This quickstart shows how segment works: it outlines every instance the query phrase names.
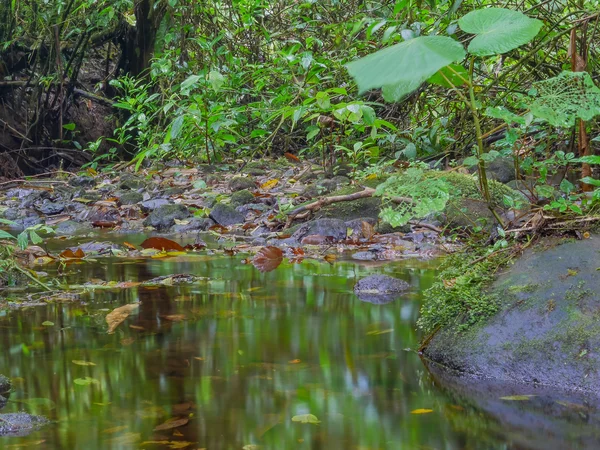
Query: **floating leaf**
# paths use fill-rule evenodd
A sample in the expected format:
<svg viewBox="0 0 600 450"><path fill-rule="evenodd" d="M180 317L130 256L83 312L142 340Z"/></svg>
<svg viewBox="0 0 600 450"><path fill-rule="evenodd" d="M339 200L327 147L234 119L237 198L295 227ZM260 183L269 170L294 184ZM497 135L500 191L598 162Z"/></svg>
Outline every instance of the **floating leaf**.
<svg viewBox="0 0 600 450"><path fill-rule="evenodd" d="M166 251L180 251L185 252L184 248L176 242L166 238L160 237L151 237L142 242L141 247L145 249L154 249Z"/></svg>
<svg viewBox="0 0 600 450"><path fill-rule="evenodd" d="M530 400L531 397L535 397L535 395L511 395L513 396L508 396L500 397L501 400L512 401L526 401Z"/></svg>
<svg viewBox="0 0 600 450"><path fill-rule="evenodd" d="M80 366L96 366L96 364L95 363L83 360L72 360L72 364L73 363Z"/></svg>
<svg viewBox="0 0 600 450"><path fill-rule="evenodd" d="M412 411L411 410L411 414L426 414L431 413L434 411L431 409L416 409Z"/></svg>
<svg viewBox="0 0 600 450"><path fill-rule="evenodd" d="M56 325L53 322L49 321L45 321L40 325L44 326L49 327Z"/></svg>
<svg viewBox="0 0 600 450"><path fill-rule="evenodd" d="M361 93L374 88L383 88L384 98L389 101L397 101L410 93L440 69L456 61L462 60L465 55L465 51L461 44L451 38L443 36L422 36L402 42L346 64L348 70L351 76L355 78Z"/></svg>
<svg viewBox="0 0 600 450"><path fill-rule="evenodd" d="M272 246L268 246L263 248L254 256L252 263L259 271L264 272L269 272L275 269L282 263L283 259L283 253L281 249L277 247Z"/></svg>
<svg viewBox="0 0 600 450"><path fill-rule="evenodd" d="M320 421L315 415L311 414L304 414L302 415L297 415L292 417L292 421L295 422L303 423L316 424L320 423Z"/></svg>
<svg viewBox="0 0 600 450"><path fill-rule="evenodd" d="M154 428L154 431L160 431L173 429L179 427L186 425L189 421L189 419L187 418L172 418Z"/></svg>
<svg viewBox="0 0 600 450"><path fill-rule="evenodd" d="M110 334L114 333L115 329L128 318L131 313L139 308L139 303L135 303L122 306L115 309L106 316L106 321L108 325L108 329L107 333Z"/></svg>
<svg viewBox="0 0 600 450"><path fill-rule="evenodd" d="M74 252L72 249L67 249L61 253L60 253L59 257L63 259L81 259L85 257L85 254L81 248L77 248Z"/></svg>
<svg viewBox="0 0 600 450"><path fill-rule="evenodd" d="M86 377L82 378L78 378L72 381L76 384L83 386L88 386L93 384L97 384L101 383L97 380L93 378L89 377Z"/></svg>
<svg viewBox="0 0 600 450"><path fill-rule="evenodd" d="M468 50L472 55L485 56L505 53L529 42L537 35L543 24L540 20L533 19L518 11L501 8L485 8L470 12L461 18L458 23L461 29L468 33L477 35L468 46Z"/></svg>

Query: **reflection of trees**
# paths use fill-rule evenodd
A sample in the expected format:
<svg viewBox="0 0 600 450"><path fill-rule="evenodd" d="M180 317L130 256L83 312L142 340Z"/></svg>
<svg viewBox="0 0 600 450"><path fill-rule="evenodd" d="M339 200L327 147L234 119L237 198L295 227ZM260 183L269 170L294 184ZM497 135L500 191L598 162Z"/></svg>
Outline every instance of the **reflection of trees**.
<svg viewBox="0 0 600 450"><path fill-rule="evenodd" d="M272 448L288 448L302 438L314 448L343 449L365 446L384 449L389 443L453 447L447 436L418 427L424 423L443 429L442 415L416 422L409 410L432 405L437 401L420 375L421 367L417 355L402 350L418 343L413 324L418 313L418 295L386 306L362 304L351 293L355 278L367 274L370 269L347 263L326 264L307 261L299 266L286 264L266 275L233 259L220 256L185 260L141 261L135 265L126 260L112 259L109 263L81 264L69 281L79 283L92 278L121 281L145 280L164 274L187 273L209 277L205 282L193 285L94 292L84 305L60 304L13 313L0 322L0 342L4 350L0 355L0 366L7 375L23 379L14 398L49 398L56 403L56 410L36 410L61 421L39 434L59 448L111 448L106 440L115 437L102 431L119 426L128 426L115 435L131 432L140 433L143 440L152 439L152 429L171 416L172 405L194 402L194 418L181 430L185 439L211 449L241 448L245 444L260 442ZM122 324L114 335L106 335L103 310L140 300L139 312ZM396 265L380 269L401 277L419 290L430 284L434 273L426 266L406 268ZM318 427L291 423L291 416L311 412L323 421ZM98 379L99 385L77 386L73 380L87 376ZM75 366L71 360L93 361L94 367ZM184 315L186 320L179 322L168 319L175 315ZM39 327L44 320L55 322L55 327Z"/></svg>

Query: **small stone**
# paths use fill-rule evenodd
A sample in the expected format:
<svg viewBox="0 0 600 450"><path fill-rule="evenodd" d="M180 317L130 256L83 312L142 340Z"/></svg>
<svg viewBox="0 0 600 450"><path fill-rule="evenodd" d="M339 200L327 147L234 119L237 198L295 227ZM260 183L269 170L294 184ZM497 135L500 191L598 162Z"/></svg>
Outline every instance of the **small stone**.
<svg viewBox="0 0 600 450"><path fill-rule="evenodd" d="M234 207L242 206L253 202L255 199L254 195L246 189L244 189L233 193L231 197L231 205Z"/></svg>
<svg viewBox="0 0 600 450"><path fill-rule="evenodd" d="M172 226L170 231L176 233L183 233L203 231L207 230L216 223L212 219L208 218L200 218L194 217L189 220L189 223L185 224L176 224Z"/></svg>
<svg viewBox="0 0 600 450"><path fill-rule="evenodd" d="M171 204L169 200L161 198L159 199L154 199L143 201L141 204L141 208L143 212L147 213L152 211L163 206Z"/></svg>
<svg viewBox="0 0 600 450"><path fill-rule="evenodd" d="M143 201L143 196L141 193L134 191L129 191L121 194L119 198L119 201L121 205L131 205L136 204L142 201Z"/></svg>
<svg viewBox="0 0 600 450"><path fill-rule="evenodd" d="M295 233L291 237L300 242L305 236L314 235L330 236L335 241L337 241L345 239L347 235L347 227L344 221L337 219L317 219L301 225Z"/></svg>
<svg viewBox="0 0 600 450"><path fill-rule="evenodd" d="M168 229L175 224L175 219L182 220L191 216L191 214L187 208L183 205L167 204L154 209L144 222L144 226L151 226L160 231L163 231Z"/></svg>
<svg viewBox="0 0 600 450"><path fill-rule="evenodd" d="M54 202L44 202L38 209L42 214L49 215L54 215L59 214L64 211L65 207L66 206L62 203Z"/></svg>
<svg viewBox="0 0 600 450"><path fill-rule="evenodd" d="M222 226L226 226L243 223L244 221L244 216L239 212L235 210L232 206L221 203L218 203L211 211L209 217L217 223Z"/></svg>
<svg viewBox="0 0 600 450"><path fill-rule="evenodd" d="M371 275L358 281L355 286L354 291L361 301L376 304L383 304L391 302L398 298L400 294L408 290L411 286L406 282L396 278L385 275Z"/></svg>
<svg viewBox="0 0 600 450"><path fill-rule="evenodd" d="M238 176L231 179L229 183L229 187L232 192L240 191L246 189L256 189L256 184L251 178Z"/></svg>
<svg viewBox="0 0 600 450"><path fill-rule="evenodd" d="M70 185L76 187L89 187L95 184L95 182L93 178L89 176L77 176L72 178L69 182Z"/></svg>
<svg viewBox="0 0 600 450"><path fill-rule="evenodd" d="M70 220L66 221L58 224L55 231L57 235L74 235L82 233L89 231L90 227L88 225Z"/></svg>

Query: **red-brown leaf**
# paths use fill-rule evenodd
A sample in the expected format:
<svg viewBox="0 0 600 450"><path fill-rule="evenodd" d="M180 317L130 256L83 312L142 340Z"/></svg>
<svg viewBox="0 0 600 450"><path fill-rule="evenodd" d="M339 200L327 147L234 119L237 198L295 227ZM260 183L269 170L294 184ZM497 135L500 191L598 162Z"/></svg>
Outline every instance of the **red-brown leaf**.
<svg viewBox="0 0 600 450"><path fill-rule="evenodd" d="M284 155L289 161L294 162L300 162L300 159L296 156L290 153L285 152Z"/></svg>
<svg viewBox="0 0 600 450"><path fill-rule="evenodd" d="M181 245L174 241L161 237L151 237L142 242L141 247L145 249L151 248L159 250L170 251L186 251Z"/></svg>
<svg viewBox="0 0 600 450"><path fill-rule="evenodd" d="M269 272L275 269L282 263L283 259L283 253L281 249L277 247L272 246L268 246L262 248L255 256L252 262L257 269L262 272Z"/></svg>
<svg viewBox="0 0 600 450"><path fill-rule="evenodd" d="M71 249L67 249L60 254L59 257L65 259L81 259L85 257L85 253L80 249L82 248L77 248L75 252Z"/></svg>

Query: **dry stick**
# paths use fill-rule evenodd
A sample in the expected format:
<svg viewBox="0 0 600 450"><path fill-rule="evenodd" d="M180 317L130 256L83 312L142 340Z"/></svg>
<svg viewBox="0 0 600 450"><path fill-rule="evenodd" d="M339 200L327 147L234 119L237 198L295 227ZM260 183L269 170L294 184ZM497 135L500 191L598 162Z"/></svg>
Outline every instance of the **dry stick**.
<svg viewBox="0 0 600 450"><path fill-rule="evenodd" d="M375 189L371 188L365 188L364 190L351 194L327 197L324 197L315 202L305 205L299 207L287 214L292 219L300 213L307 211L316 211L325 206L335 203L346 201L351 201L359 199L372 197L375 193ZM395 203L408 203L412 204L416 203L412 199L404 197L395 197L390 200Z"/></svg>

